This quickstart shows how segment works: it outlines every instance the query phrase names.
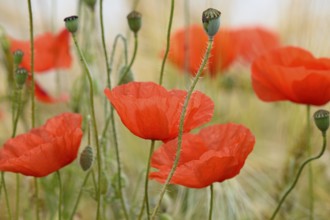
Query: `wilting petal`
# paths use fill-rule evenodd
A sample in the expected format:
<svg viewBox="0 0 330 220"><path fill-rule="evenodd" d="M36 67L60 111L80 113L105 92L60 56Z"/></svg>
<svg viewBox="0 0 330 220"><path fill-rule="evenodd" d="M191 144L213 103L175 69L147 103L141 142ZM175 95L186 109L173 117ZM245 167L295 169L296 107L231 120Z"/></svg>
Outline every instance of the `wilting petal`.
<svg viewBox="0 0 330 220"><path fill-rule="evenodd" d="M240 125L230 124L218 125L211 126L201 129L200 133L195 135L187 133L182 136L182 146L180 158L177 168L171 181L172 184L177 184L194 188L200 188L208 186L215 182L220 182L238 175L245 162L246 158L251 152L255 143L255 139L252 133L246 128ZM154 153L152 157L151 166L159 170L151 173L149 177L163 183L165 182L172 167L176 152L178 140L174 139L164 144L158 149Z"/></svg>
<svg viewBox="0 0 330 220"><path fill-rule="evenodd" d="M186 91L175 90L169 91L162 87L152 82L133 82L114 88L113 90L105 89L105 94L116 110L125 126L134 134L142 138L156 140L162 140L164 141L175 138L178 134L180 114L186 94ZM210 98L197 91L192 94L187 110L185 121L184 132L187 132L196 127L208 122L211 118L213 113L214 105Z"/></svg>
<svg viewBox="0 0 330 220"><path fill-rule="evenodd" d="M286 100L301 104L316 105L325 105L330 99L330 91L329 87L330 79L330 59L324 58L317 59L309 52L303 49L295 47L284 47L282 48L276 49L256 59L253 63L251 68L252 74L252 83L255 92L260 99L264 101L277 101Z"/></svg>
<svg viewBox="0 0 330 220"><path fill-rule="evenodd" d="M27 133L19 135L18 136L7 141L0 150L0 170L19 173L30 176L42 177L56 171L72 162L77 156L78 151L83 134L81 128L82 118L80 114L64 113L48 120L45 125L38 128L33 129Z"/></svg>

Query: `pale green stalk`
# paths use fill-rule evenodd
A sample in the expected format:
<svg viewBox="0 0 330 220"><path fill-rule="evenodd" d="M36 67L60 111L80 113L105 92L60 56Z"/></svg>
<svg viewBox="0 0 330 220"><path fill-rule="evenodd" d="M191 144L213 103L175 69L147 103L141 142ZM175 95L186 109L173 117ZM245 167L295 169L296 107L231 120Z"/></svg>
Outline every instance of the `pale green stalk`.
<svg viewBox="0 0 330 220"><path fill-rule="evenodd" d="M209 214L209 218L207 219L212 220L213 207L214 193L213 184L211 184L210 187L210 201Z"/></svg>

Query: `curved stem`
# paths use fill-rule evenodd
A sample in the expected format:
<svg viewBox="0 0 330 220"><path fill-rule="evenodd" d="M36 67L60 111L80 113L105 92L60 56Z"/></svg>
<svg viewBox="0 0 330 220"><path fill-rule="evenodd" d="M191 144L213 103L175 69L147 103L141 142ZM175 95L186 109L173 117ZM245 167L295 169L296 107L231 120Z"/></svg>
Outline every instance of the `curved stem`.
<svg viewBox="0 0 330 220"><path fill-rule="evenodd" d="M314 194L313 179L313 175L312 164L309 164L308 169L308 181L309 207L309 219L312 220L313 220L314 216ZM306 117L307 121L307 141L308 157L311 157L312 155L311 142L311 134L310 115L310 105L307 105Z"/></svg>
<svg viewBox="0 0 330 220"><path fill-rule="evenodd" d="M11 210L9 200L8 193L6 185L4 176L4 172L1 172L1 176L2 186L4 190L6 204L8 213L9 220L13 219L12 218Z"/></svg>
<svg viewBox="0 0 330 220"><path fill-rule="evenodd" d="M138 48L138 37L137 33L134 33L134 48L133 55L129 64L128 67L126 67L125 71L121 77L118 83L119 86L123 81L131 68L133 64L134 63Z"/></svg>
<svg viewBox="0 0 330 220"><path fill-rule="evenodd" d="M171 4L170 15L168 27L167 33L166 46L165 52L162 63L160 74L159 85L162 85L164 72L165 68L166 59L167 59L169 51L170 45L170 37L172 24L173 20L174 10L174 0L171 0Z"/></svg>
<svg viewBox="0 0 330 220"><path fill-rule="evenodd" d="M32 113L31 118L32 128L36 127L35 126L35 89L34 70L34 42L33 23L33 15L32 11L31 0L28 0L29 19L30 35L30 50L31 64L30 62L31 68L30 67L31 77L31 115Z"/></svg>
<svg viewBox="0 0 330 220"><path fill-rule="evenodd" d="M63 194L62 189L62 184L61 180L60 171L58 171L60 170L56 171L57 179L58 177L59 190L59 194L58 209L58 219L61 220L62 218L62 213L61 209L62 203L62 196L63 198L62 192Z"/></svg>
<svg viewBox="0 0 330 220"><path fill-rule="evenodd" d="M83 64L89 83L90 89L89 88L90 101L91 107L90 105L92 121L94 133L94 137L96 145L97 153L98 173L98 179L97 200L97 214L96 219L100 219L100 214L101 214L100 210L101 204L101 186L102 180L101 182L102 169L102 165L100 148L98 134L96 119L95 113L94 100L93 95L94 97L94 92L92 79L91 74L88 67L85 59L83 55L77 42L77 40L75 34L73 33L72 35L74 43L76 47L79 54L80 59Z"/></svg>
<svg viewBox="0 0 330 220"><path fill-rule="evenodd" d="M185 116L189 102L191 96L195 87L204 68L208 60L213 44L213 38L209 38L208 45L201 64L197 73L187 93L187 95L185 99L180 117L179 129L178 138L178 144L176 152L176 156L171 170L161 191L159 199L157 204L152 214L152 219L154 219L161 204L162 199L171 180L178 164L181 152L182 143L182 139L184 126L184 122Z"/></svg>
<svg viewBox="0 0 330 220"><path fill-rule="evenodd" d="M323 144L322 148L320 152L317 156L311 157L303 162L299 169L297 174L293 182L282 197L275 210L272 215L270 219L272 220L275 219L276 216L281 207L281 206L289 194L294 188L296 185L303 170L305 166L314 160L318 159L324 154L326 147L327 142L326 138L326 134L324 131L322 134L323 140Z"/></svg>
<svg viewBox="0 0 330 220"><path fill-rule="evenodd" d="M209 218L207 219L212 220L213 205L213 199L214 195L213 184L211 184L210 187L210 201L209 214Z"/></svg>
<svg viewBox="0 0 330 220"><path fill-rule="evenodd" d="M149 175L150 169L150 165L152 154L154 150L155 142L155 140L152 140L151 143L148 159L146 172L145 183L144 192L144 196L141 209L140 212L139 217L138 219L140 220L142 218L145 205L146 205L147 217L147 219L150 219L150 210L149 206L148 189Z"/></svg>

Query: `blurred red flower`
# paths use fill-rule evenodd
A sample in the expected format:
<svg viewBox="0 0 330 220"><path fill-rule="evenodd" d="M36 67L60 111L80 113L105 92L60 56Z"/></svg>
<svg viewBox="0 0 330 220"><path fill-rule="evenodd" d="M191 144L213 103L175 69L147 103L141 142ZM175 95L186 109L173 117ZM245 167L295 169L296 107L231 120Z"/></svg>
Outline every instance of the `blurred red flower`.
<svg viewBox="0 0 330 220"><path fill-rule="evenodd" d="M64 28L57 36L49 32L45 33L42 35L36 37L34 41L35 53L35 58L34 71L39 73L47 71L56 68L68 68L71 66L72 60L69 43L70 33ZM30 67L31 58L30 51L30 41L26 41L16 40L12 38L10 40L10 50L13 52L18 49L23 50L24 54L22 62L20 66L26 69L30 72L31 68Z"/></svg>
<svg viewBox="0 0 330 220"><path fill-rule="evenodd" d="M250 130L241 125L228 123L223 125L215 125L203 128L198 134L193 134L187 133L183 135L181 154L177 168L171 180L171 183L193 188L201 188L206 187L215 182L220 182L238 175L245 162L246 158L253 149L255 142L255 138ZM159 170L158 171L150 173L149 178L154 179L162 183L166 181L168 175L173 165L177 147L178 141L177 138L164 144L153 153L151 162L151 166Z"/></svg>
<svg viewBox="0 0 330 220"><path fill-rule="evenodd" d="M252 83L255 92L260 99L264 101L277 101L286 100L301 104L315 105L318 106L326 104L330 99L330 59L326 58L316 58L309 52L301 48L289 46L274 50L256 59L253 63L251 68L252 74Z"/></svg>
<svg viewBox="0 0 330 220"><path fill-rule="evenodd" d="M72 61L72 57L70 51L69 40L70 34L65 28L57 35L48 32L36 37L34 42L35 50L35 60L34 71L39 74L41 74L52 69L63 68L70 68ZM10 50L13 52L18 49L22 50L24 54L23 59L20 66L30 71L30 64L31 60L30 51L30 41L24 41L16 40L10 37ZM38 101L46 103L50 103L63 102L68 101L68 96L64 94L57 98L52 96L45 90L35 81L35 95ZM30 76L27 80L31 80Z"/></svg>
<svg viewBox="0 0 330 220"><path fill-rule="evenodd" d="M152 82L133 82L116 87L113 90L105 89L105 94L116 110L125 126L135 135L145 139L158 140L166 141L175 138L178 134L179 120L184 100L187 92L182 90L172 90L168 91L161 86ZM188 132L193 129L209 121L212 117L214 108L214 104L211 99L199 91L195 91L192 95L187 110L184 125L184 132Z"/></svg>
<svg viewBox="0 0 330 220"><path fill-rule="evenodd" d="M46 176L51 173L71 163L77 156L78 151L83 134L81 128L82 118L80 114L64 113L48 120L45 125L31 130L27 133L19 135L6 141L0 151L0 170L18 173L29 176L40 177Z"/></svg>
<svg viewBox="0 0 330 220"><path fill-rule="evenodd" d="M242 28L233 29L227 28L221 28L214 38L214 42L207 68L211 75L214 76L218 73L226 71L237 59L241 58L249 63L255 58L261 54L269 50L279 46L279 38L275 33L260 27L244 27ZM208 38L201 25L193 25L186 29L181 29L174 33L171 38L170 52L168 57L171 62L184 71L185 63L185 58L187 55L187 69L192 75L196 74L201 63L203 55L204 55ZM186 35L188 35L188 40L186 40Z"/></svg>

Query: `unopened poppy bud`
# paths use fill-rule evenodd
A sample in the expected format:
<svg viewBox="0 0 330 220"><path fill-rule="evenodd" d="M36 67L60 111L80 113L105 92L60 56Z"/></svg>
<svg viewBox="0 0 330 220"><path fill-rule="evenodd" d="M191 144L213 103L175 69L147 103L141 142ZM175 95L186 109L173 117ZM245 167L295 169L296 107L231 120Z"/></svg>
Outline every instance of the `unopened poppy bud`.
<svg viewBox="0 0 330 220"><path fill-rule="evenodd" d="M19 65L22 61L24 54L22 50L18 49L19 50L15 50L13 53L14 64L17 65Z"/></svg>
<svg viewBox="0 0 330 220"><path fill-rule="evenodd" d="M25 83L28 76L28 73L26 69L24 68L17 68L15 74L15 81L18 88L21 89Z"/></svg>
<svg viewBox="0 0 330 220"><path fill-rule="evenodd" d="M78 29L78 16L74 16L76 15L68 17L67 17L64 19L65 23L65 25L68 31L72 33L75 33Z"/></svg>
<svg viewBox="0 0 330 220"><path fill-rule="evenodd" d="M80 165L84 172L85 171L89 169L90 169L93 163L94 157L93 148L89 145L84 148L85 149L81 152L80 157Z"/></svg>
<svg viewBox="0 0 330 220"><path fill-rule="evenodd" d="M210 8L206 10L205 10L202 15L202 20L204 29L210 38L211 38L218 32L220 25L220 18L221 12L215 9L211 8Z"/></svg>
<svg viewBox="0 0 330 220"><path fill-rule="evenodd" d="M135 33L137 33L140 29L142 25L142 17L141 13L140 13L136 11L133 11L127 15L127 18L130 29L132 31Z"/></svg>
<svg viewBox="0 0 330 220"><path fill-rule="evenodd" d="M127 68L129 68L125 66L121 68L120 71L119 75L119 79L121 79L119 85L125 84L130 82L134 81L133 73L130 68L127 73ZM124 74L125 74L124 78L122 78Z"/></svg>
<svg viewBox="0 0 330 220"><path fill-rule="evenodd" d="M313 116L314 116L314 121L319 130L323 132L321 133L325 133L329 127L329 111L321 109L321 110L316 111Z"/></svg>
<svg viewBox="0 0 330 220"><path fill-rule="evenodd" d="M96 2L96 0L84 0L84 3L90 7L92 9L94 9Z"/></svg>

